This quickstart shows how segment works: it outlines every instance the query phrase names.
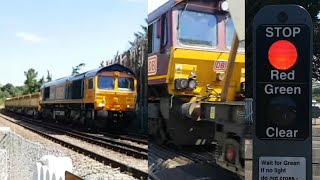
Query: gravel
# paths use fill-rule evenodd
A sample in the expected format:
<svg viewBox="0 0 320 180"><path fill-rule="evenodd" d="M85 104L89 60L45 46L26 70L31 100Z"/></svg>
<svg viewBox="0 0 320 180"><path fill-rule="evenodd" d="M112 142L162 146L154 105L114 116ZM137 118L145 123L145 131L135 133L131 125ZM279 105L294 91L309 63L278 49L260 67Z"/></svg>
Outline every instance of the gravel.
<svg viewBox="0 0 320 180"><path fill-rule="evenodd" d="M118 169L107 166L99 162L84 155L71 150L49 140L35 133L20 126L10 122L0 117L0 126L10 127L12 131L20 135L26 139L40 144L47 148L52 149L52 151L61 151L64 155L68 156L72 159L73 167L73 173L79 176L84 179L89 180L112 179L116 180L120 179L131 180L137 179L118 170ZM133 162L134 160L127 157L124 154L121 162ZM120 157L113 154L116 154L108 152L111 154L105 153L105 154L117 157ZM145 166L147 167L147 162L145 162ZM136 164L134 167L138 168ZM103 151L100 148L99 151ZM48 130L45 131L48 132ZM106 151L106 149L103 150ZM54 135L57 136L59 135Z"/></svg>
<svg viewBox="0 0 320 180"><path fill-rule="evenodd" d="M94 145L90 143L86 142L83 141L78 139L63 135L52 135L52 136L67 142L75 144L78 146L83 147L87 147L86 149L97 153L103 156L110 158L110 159L124 163L132 167L142 170L146 172L148 171L148 161L143 159L137 159L131 156L127 156L127 155L116 152L112 150L107 149L100 146Z"/></svg>

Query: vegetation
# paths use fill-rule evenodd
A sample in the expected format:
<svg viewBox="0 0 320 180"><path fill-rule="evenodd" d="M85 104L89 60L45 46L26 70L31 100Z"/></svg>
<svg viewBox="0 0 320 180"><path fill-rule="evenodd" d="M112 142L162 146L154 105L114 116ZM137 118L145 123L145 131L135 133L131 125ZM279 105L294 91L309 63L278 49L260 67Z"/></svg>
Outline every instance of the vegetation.
<svg viewBox="0 0 320 180"><path fill-rule="evenodd" d="M314 88L312 91L312 95L313 99L314 99L318 102L320 102L320 88Z"/></svg>
<svg viewBox="0 0 320 180"><path fill-rule="evenodd" d="M39 92L40 88L44 83L49 82L52 80L52 76L48 70L47 72L47 76L46 78L42 77L39 79L37 79L38 75L38 73L35 69L31 68L24 72L26 79L23 86L13 86L12 84L8 83L4 85L0 85L0 106L3 104L5 99L8 98L18 96Z"/></svg>
<svg viewBox="0 0 320 180"><path fill-rule="evenodd" d="M142 44L140 43L147 41L148 33L148 26L146 25L140 25L142 29L142 32L139 31L134 33L135 38L133 41L129 41L130 46L129 50L132 49L136 48ZM119 54L119 51L117 51L113 59L105 61L101 61L100 66L98 67L102 67L110 65L116 63L121 63L120 60L119 56L120 56L126 53L128 52L126 51L121 54ZM138 59L133 63L128 66L127 64L130 64L127 62L123 62L123 65L126 66L137 73L139 72L139 68L142 63L139 60L141 59ZM147 24L148 20L149 19L145 18L145 23ZM129 59L126 60L129 61Z"/></svg>
<svg viewBox="0 0 320 180"><path fill-rule="evenodd" d="M72 75L76 75L80 73L81 69L86 65L85 63L81 63L75 67L72 67Z"/></svg>

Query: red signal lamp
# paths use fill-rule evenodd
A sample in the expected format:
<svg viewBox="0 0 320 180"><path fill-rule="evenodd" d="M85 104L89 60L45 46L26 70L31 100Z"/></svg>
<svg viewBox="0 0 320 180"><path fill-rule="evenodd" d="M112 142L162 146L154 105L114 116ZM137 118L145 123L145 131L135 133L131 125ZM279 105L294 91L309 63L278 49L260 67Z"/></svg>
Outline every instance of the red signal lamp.
<svg viewBox="0 0 320 180"><path fill-rule="evenodd" d="M286 40L281 40L274 42L269 49L268 56L270 64L275 68L279 70L287 70L291 68L296 63L298 54L297 55L297 50L296 48L290 41Z"/></svg>
<svg viewBox="0 0 320 180"><path fill-rule="evenodd" d="M230 145L226 148L225 153L225 157L227 161L231 163L235 163L236 153L236 152L232 145Z"/></svg>

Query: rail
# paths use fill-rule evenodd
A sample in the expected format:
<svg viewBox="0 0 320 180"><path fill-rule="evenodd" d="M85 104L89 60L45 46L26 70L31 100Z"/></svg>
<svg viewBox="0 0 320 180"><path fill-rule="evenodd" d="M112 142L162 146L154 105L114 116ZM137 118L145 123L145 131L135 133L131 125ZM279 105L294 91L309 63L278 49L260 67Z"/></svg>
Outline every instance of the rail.
<svg viewBox="0 0 320 180"><path fill-rule="evenodd" d="M31 127L18 122L11 119L1 114L0 116L5 119L9 121L25 128L40 135L61 145L79 153L82 153L106 165L108 165L114 168L119 168L121 172L125 172L129 173L134 177L138 178L139 179L147 179L148 173L133 167L129 167L129 166L123 163L119 162L116 161L104 156L102 156L96 153L78 146L62 140L54 137L50 135L47 133L42 132Z"/></svg>

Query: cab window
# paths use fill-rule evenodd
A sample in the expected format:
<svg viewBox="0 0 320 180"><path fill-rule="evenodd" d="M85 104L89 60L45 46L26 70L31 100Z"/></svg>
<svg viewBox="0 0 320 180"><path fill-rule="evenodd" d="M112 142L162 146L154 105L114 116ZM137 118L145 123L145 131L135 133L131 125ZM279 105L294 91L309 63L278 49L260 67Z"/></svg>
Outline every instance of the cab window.
<svg viewBox="0 0 320 180"><path fill-rule="evenodd" d="M120 77L118 80L118 89L121 90L128 90L133 91L134 89L134 82L133 78L128 78Z"/></svg>
<svg viewBox="0 0 320 180"><path fill-rule="evenodd" d="M157 22L159 21L154 22L154 23L149 25L148 28L148 53L152 53L157 52L160 50L160 37L157 37Z"/></svg>
<svg viewBox="0 0 320 180"><path fill-rule="evenodd" d="M167 45L168 44L169 36L169 31L167 14L165 13L162 15L156 20L150 24L148 26L148 54L155 53L160 51L161 46L163 47ZM158 23L161 23L161 34L158 33L158 29L157 27ZM160 37L157 36L159 35Z"/></svg>
<svg viewBox="0 0 320 180"><path fill-rule="evenodd" d="M110 90L114 89L114 78L109 76L99 76L98 79L98 88L101 89L105 89Z"/></svg>
<svg viewBox="0 0 320 180"><path fill-rule="evenodd" d="M189 46L193 46L211 48L216 48L218 42L217 29L217 19L215 15L206 13L186 10L179 12L179 32L178 39L181 44Z"/></svg>
<svg viewBox="0 0 320 180"><path fill-rule="evenodd" d="M228 17L225 21L226 33L226 45L228 49L231 49L231 46L233 42L234 33L236 32L235 29L234 25L231 18L232 17ZM245 42L244 41L240 41L239 44L238 51L244 51L245 46Z"/></svg>

